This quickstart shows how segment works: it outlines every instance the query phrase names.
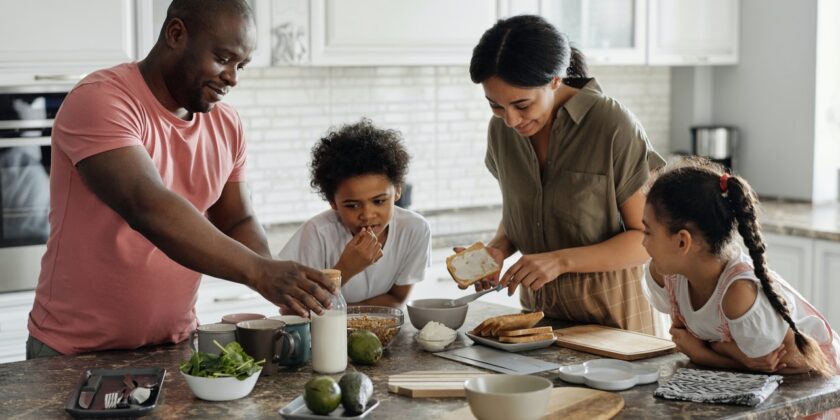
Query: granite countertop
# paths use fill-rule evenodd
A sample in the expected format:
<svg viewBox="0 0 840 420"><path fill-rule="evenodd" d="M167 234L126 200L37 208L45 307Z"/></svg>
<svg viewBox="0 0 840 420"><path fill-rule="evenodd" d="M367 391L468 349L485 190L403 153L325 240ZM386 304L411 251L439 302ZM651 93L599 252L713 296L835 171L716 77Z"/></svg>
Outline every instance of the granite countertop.
<svg viewBox="0 0 840 420"><path fill-rule="evenodd" d="M760 222L765 232L806 237L834 241L840 241L840 203L835 202L816 204L775 200L767 200L761 202L760 213Z"/></svg>
<svg viewBox="0 0 840 420"><path fill-rule="evenodd" d="M226 402L208 402L194 398L178 370L178 362L189 357L189 350L185 343L175 345L151 347L130 351L115 351L41 359L0 365L0 418L69 418L64 411L65 402L79 381L82 371L91 368L162 367L168 370L159 403L150 418L279 418L278 410L300 395L304 385L314 374L309 366L283 371L274 376L261 377L252 393L243 399ZM625 399L625 408L616 418L767 418L791 418L825 410L840 405L840 377L822 379L805 376L789 376L775 393L757 408L670 401L654 398L655 384L636 387L619 393ZM411 342L416 329L407 323L393 342L391 348L375 367L348 365L348 371L358 369L371 377L375 385L375 397L382 402L367 418L374 419L404 418L433 419L466 406L465 399L412 399L387 393L387 375L414 370L463 370L472 368L422 351ZM553 346L523 354L564 365L579 363L598 356ZM692 366L683 355L677 353L635 362L658 367L663 378L670 376L677 367ZM487 317L510 312L510 308L482 302L472 303L464 329L472 327ZM556 378L556 374L546 372L541 375L554 380L557 386L569 386ZM470 341L461 333L455 346L468 345ZM555 322L552 326L563 327L570 324Z"/></svg>

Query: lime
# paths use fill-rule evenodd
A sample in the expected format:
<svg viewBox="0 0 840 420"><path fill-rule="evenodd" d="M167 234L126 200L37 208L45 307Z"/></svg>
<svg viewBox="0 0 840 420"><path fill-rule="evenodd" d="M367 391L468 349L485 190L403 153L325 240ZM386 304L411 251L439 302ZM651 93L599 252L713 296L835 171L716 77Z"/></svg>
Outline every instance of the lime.
<svg viewBox="0 0 840 420"><path fill-rule="evenodd" d="M383 351L382 345L379 339L373 332L366 330L357 330L352 332L348 338L348 356L356 363L371 365L374 364L381 358Z"/></svg>
<svg viewBox="0 0 840 420"><path fill-rule="evenodd" d="M339 386L334 379L328 376L320 376L310 380L305 384L304 399L307 408L317 415L327 415L337 408L341 401L341 391Z"/></svg>

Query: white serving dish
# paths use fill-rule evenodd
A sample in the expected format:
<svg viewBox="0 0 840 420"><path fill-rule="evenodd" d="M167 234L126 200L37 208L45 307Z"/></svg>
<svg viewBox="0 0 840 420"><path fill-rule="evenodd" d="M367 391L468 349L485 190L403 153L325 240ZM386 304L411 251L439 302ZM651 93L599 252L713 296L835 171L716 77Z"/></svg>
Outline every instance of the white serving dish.
<svg viewBox="0 0 840 420"><path fill-rule="evenodd" d="M181 372L187 383L190 389L198 398L211 401L227 401L242 398L248 395L253 389L261 373L261 369L244 380L239 380L234 377L226 377L214 378L193 376Z"/></svg>
<svg viewBox="0 0 840 420"><path fill-rule="evenodd" d="M636 385L653 383L659 379L659 372L657 368L643 366L620 360L612 359L595 359L580 364L564 366L558 369L559 378L566 382L578 384L584 384L593 388L609 391L618 391L628 389Z"/></svg>
<svg viewBox="0 0 840 420"><path fill-rule="evenodd" d="M487 346L496 348L510 352L517 352L545 348L550 346L555 343L555 338L540 341L523 343L504 343L497 340L499 339L492 337L482 337L474 335L470 333L466 333L467 336L474 341Z"/></svg>

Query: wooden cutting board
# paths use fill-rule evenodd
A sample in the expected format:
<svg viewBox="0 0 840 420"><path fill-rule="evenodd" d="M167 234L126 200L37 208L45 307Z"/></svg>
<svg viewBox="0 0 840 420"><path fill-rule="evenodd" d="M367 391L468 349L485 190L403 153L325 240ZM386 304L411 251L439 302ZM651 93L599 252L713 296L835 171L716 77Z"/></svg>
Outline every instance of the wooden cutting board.
<svg viewBox="0 0 840 420"><path fill-rule="evenodd" d="M413 398L462 398L466 396L463 386L465 381L474 377L485 376L493 374L478 371L414 371L388 376L388 388L389 392Z"/></svg>
<svg viewBox="0 0 840 420"><path fill-rule="evenodd" d="M607 357L625 360L637 360L672 353L675 349L675 345L672 341L646 334L593 324L591 325L584 325L555 330L556 345Z"/></svg>
<svg viewBox="0 0 840 420"><path fill-rule="evenodd" d="M552 390L548 407L545 414L540 420L580 419L595 420L604 420L612 418L624 408L624 400L619 394L578 387L559 387ZM448 414L441 420L454 420L475 419L468 405Z"/></svg>

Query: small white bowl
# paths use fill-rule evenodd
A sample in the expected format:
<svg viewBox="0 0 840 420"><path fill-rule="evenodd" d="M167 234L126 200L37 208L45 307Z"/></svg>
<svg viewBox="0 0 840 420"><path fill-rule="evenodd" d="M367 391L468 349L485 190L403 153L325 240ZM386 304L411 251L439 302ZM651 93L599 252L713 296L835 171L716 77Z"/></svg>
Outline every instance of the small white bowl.
<svg viewBox="0 0 840 420"><path fill-rule="evenodd" d="M261 372L261 370L243 380L239 380L234 377L228 377L214 378L193 376L181 372L187 383L191 391L200 399L212 401L227 401L242 398L248 395L253 389Z"/></svg>
<svg viewBox="0 0 840 420"><path fill-rule="evenodd" d="M418 333L415 337L415 341L425 350L431 352L438 352L443 350L449 345L455 341L457 334L454 334L450 337L443 339L439 340L435 340L423 339Z"/></svg>
<svg viewBox="0 0 840 420"><path fill-rule="evenodd" d="M499 374L468 379L465 383L466 396L471 410L474 416L483 420L507 420L511 419L526 420L535 420L541 418L547 409L553 384L550 380L541 377L529 375L503 375Z"/></svg>

